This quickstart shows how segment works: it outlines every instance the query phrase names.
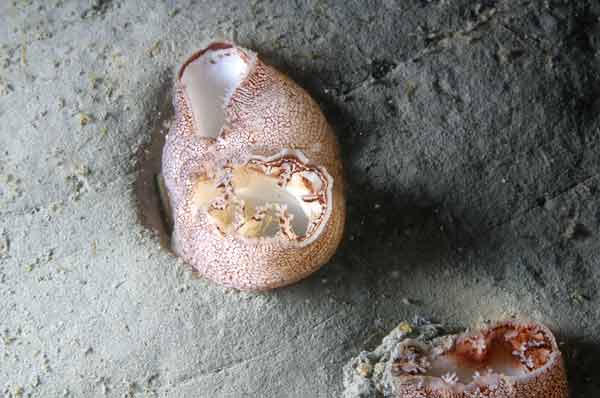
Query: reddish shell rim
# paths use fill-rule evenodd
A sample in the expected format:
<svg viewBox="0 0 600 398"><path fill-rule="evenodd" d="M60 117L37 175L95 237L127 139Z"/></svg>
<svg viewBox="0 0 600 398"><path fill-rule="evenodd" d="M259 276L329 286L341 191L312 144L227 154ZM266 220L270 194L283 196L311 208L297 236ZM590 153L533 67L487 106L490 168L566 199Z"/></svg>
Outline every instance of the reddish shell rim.
<svg viewBox="0 0 600 398"><path fill-rule="evenodd" d="M234 46L233 44L224 42L216 42L211 44L203 49L198 51L189 57L182 65L179 70L178 75L178 80L180 80L186 67L204 54L208 51L212 51L233 48Z"/></svg>

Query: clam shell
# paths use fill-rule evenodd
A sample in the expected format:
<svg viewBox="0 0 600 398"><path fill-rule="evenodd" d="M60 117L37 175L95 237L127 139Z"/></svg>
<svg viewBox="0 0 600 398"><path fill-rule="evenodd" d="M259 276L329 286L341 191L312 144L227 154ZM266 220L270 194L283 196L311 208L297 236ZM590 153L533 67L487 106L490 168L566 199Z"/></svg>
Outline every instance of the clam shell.
<svg viewBox="0 0 600 398"><path fill-rule="evenodd" d="M300 87L287 77L262 61L252 51L227 43L214 43L190 57L182 66L175 83L174 98L176 122L168 134L163 152L162 172L172 209L174 221L172 243L173 250L203 275L223 285L245 290L265 290L291 284L313 273L329 260L335 252L343 234L345 214L344 182L339 148L335 135L315 101ZM271 217L280 216L280 231L266 235L247 236L253 225L262 221L269 207ZM277 180L282 189L274 185L275 180L262 176L273 172L274 166L280 174L286 171L293 177L293 184L303 173L306 187L298 190L285 180ZM243 186L230 183L233 176L250 171L257 181ZM249 202L266 195L283 202L249 206ZM311 226L296 237L293 228L305 216ZM301 195L303 200L298 203L288 195ZM259 186L244 197L240 192ZM322 208L307 203L318 199ZM307 193L312 188L316 195ZM227 189L222 181L228 181Z"/></svg>

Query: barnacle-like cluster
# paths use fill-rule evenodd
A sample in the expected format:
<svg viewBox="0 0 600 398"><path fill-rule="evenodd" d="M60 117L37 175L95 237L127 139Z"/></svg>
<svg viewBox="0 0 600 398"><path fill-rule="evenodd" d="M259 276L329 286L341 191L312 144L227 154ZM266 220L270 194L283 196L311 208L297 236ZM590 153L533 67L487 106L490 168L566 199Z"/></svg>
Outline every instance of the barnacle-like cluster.
<svg viewBox="0 0 600 398"><path fill-rule="evenodd" d="M505 321L485 328L477 332L431 338L424 338L422 334L405 334L392 345L388 345L383 354L376 354L373 358L380 363L371 364L368 353L351 364L356 373L347 372L347 398L358 396L364 397L443 398L568 398L568 392L565 371L560 351L551 332L542 324L516 321ZM359 365L363 368L366 364L380 370L367 377L357 376ZM356 394L357 386L363 389L364 394Z"/></svg>

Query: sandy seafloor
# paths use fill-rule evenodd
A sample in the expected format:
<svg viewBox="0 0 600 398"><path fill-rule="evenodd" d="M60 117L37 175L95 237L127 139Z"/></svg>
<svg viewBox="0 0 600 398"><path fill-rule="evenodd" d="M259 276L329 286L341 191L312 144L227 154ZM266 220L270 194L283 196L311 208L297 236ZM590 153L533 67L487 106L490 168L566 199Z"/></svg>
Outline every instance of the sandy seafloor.
<svg viewBox="0 0 600 398"><path fill-rule="evenodd" d="M516 316L546 322L558 336L567 361L573 397L600 397L600 3L593 0L528 0L178 1L4 1L0 3L0 391L6 397L333 397L342 391L342 364L363 349L372 349L389 329L418 313L455 328ZM157 204L153 181L162 138L172 114L170 99L174 71L184 57L213 38L229 38L255 50L306 88L319 102L340 139L348 181L348 223L343 245L329 264L306 281L267 294L239 293L196 277L161 244L167 237L146 227L156 218Z"/></svg>

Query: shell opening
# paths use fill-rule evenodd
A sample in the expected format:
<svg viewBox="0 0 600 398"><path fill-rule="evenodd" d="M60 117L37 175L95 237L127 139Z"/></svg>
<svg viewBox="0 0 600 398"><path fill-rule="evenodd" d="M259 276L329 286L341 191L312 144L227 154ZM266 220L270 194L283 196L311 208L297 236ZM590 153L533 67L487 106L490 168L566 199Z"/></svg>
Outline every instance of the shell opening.
<svg viewBox="0 0 600 398"><path fill-rule="evenodd" d="M225 109L236 89L248 75L252 65L252 54L241 49L225 43L215 43L191 58L182 68L180 74L180 80L188 99L196 128L201 137L216 138L224 126L226 115Z"/></svg>
<svg viewBox="0 0 600 398"><path fill-rule="evenodd" d="M420 345L411 340L407 341L399 348L392 366L392 373L404 382L416 382L439 388L447 388L457 391L464 391L474 388L494 386L502 377L520 378L544 367L550 360L554 351L552 339L544 330L534 325L518 325L507 324L477 333L456 337L450 343L441 341L431 346Z"/></svg>
<svg viewBox="0 0 600 398"><path fill-rule="evenodd" d="M286 155L272 160L252 159L242 165L227 165L210 177L202 177L196 184L194 194L194 204L197 210L202 210L214 226L224 235L234 235L252 238L284 237L291 241L303 241L315 233L324 222L329 204L331 177L321 168L308 165L295 156Z"/></svg>

